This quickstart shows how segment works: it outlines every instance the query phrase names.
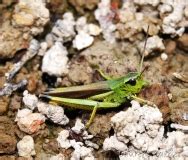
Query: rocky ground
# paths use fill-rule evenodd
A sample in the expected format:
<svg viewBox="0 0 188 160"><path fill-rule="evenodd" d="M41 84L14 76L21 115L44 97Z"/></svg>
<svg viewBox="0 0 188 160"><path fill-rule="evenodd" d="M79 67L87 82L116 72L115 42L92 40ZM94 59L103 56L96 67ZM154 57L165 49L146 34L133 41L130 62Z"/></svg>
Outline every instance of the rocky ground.
<svg viewBox="0 0 188 160"><path fill-rule="evenodd" d="M160 109L155 112L163 115L158 122L150 122L164 127L164 132L159 132L164 134L177 130L179 137L187 137L183 141L178 140L181 151L173 151L180 157L188 157L187 134L188 116L188 57L187 53L188 49L188 4L182 2L176 5L158 0L154 3L146 0L143 4L138 0L124 2L119 0L105 1L94 0L90 1L67 0L63 2L59 0L45 2L41 0L37 2L23 0L17 1L7 0L9 1L0 1L0 114L0 160L17 159L43 159L60 160L65 158L70 159L102 159L106 158L125 159L128 151L132 153L153 155L157 159L162 151L150 152L140 148L133 150L135 144L130 140L129 148L117 151L116 145L105 149L102 143L107 142L107 138L120 134L120 128L114 125L118 122L111 118L121 111L126 112L131 103L124 104L120 107L98 112L91 126L86 130L84 125L90 116L90 111L65 109L52 106L38 99L39 94L52 87L69 86L88 84L104 80L97 70L98 68L111 77L119 77L125 75L129 72L138 70L146 39L148 34L143 68L147 68L142 75L150 84L137 95L154 103ZM117 144L124 141L116 138ZM164 135L162 142L167 142L168 138L164 140ZM150 26L148 33L146 28ZM174 127L170 124L179 125Z"/></svg>

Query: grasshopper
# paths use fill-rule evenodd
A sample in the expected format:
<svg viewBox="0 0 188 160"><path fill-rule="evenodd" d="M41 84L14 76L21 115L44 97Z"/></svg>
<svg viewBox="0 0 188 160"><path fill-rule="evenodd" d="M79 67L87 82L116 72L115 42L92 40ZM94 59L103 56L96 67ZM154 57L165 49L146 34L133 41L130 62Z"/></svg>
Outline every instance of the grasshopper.
<svg viewBox="0 0 188 160"><path fill-rule="evenodd" d="M76 86L66 87L60 88L50 89L39 96L49 99L52 102L70 107L77 108L75 109L91 110L92 112L89 120L87 124L86 123L86 127L89 127L93 120L98 109L106 109L119 107L122 104L128 100L134 99L140 101L140 102L149 103L149 101L144 100L136 96L140 91L143 87L147 85L147 82L143 80L142 75L142 66L144 57L144 53L147 41L147 36L146 38L142 55L139 71L135 72L130 72L126 75L122 77L116 78L110 78L105 75L100 71L101 75L107 80L86 85ZM102 93L87 97L86 99L70 98L66 98L61 96L63 95L77 93L88 92L92 92L97 91L102 91ZM149 29L149 27L148 26L147 33Z"/></svg>

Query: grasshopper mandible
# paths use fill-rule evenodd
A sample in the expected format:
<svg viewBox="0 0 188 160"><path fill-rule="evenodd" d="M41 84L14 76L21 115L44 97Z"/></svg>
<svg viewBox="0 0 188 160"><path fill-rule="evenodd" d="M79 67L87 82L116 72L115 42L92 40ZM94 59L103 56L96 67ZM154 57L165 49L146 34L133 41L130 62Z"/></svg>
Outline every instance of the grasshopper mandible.
<svg viewBox="0 0 188 160"><path fill-rule="evenodd" d="M136 96L140 91L147 83L147 82L143 80L142 75L142 66L144 57L144 53L147 41L147 36L146 38L142 55L139 71L135 72L130 72L125 76L118 78L110 78L106 76L101 72L100 72L103 77L108 80L99 82L86 85L79 86L75 86L59 88L51 89L48 91L40 95L40 97L42 97L46 98L55 103L78 109L91 110L92 112L89 120L86 126L87 128L91 124L95 116L97 109L105 109L118 107L122 104L128 100L135 99L141 102L148 103L149 101L144 100ZM90 91L103 91L102 93L87 97L86 99L69 98L61 97L62 96L68 94L79 93L84 92L88 92ZM147 31L147 33L149 29L149 25ZM147 35L148 37L148 32Z"/></svg>

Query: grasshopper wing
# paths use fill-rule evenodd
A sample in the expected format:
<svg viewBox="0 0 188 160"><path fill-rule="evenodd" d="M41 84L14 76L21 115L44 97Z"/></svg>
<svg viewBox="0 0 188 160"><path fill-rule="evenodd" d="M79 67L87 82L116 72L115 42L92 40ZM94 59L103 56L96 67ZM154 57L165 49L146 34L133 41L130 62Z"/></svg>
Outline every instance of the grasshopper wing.
<svg viewBox="0 0 188 160"><path fill-rule="evenodd" d="M102 93L106 91L110 91L111 90L109 86L107 81L103 81L99 82L85 85L78 86L64 87L60 88L56 88L48 89L48 91L44 92L43 93L43 94L48 95L54 95L68 97L81 97L88 96L98 93Z"/></svg>

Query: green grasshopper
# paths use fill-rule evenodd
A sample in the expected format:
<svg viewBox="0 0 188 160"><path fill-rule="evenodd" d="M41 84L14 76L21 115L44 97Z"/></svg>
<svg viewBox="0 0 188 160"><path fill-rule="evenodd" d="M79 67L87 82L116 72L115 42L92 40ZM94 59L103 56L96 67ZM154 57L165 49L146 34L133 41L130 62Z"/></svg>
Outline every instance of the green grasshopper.
<svg viewBox="0 0 188 160"><path fill-rule="evenodd" d="M139 71L135 72L130 72L125 76L118 78L110 78L106 76L100 71L101 75L108 80L99 82L86 85L78 86L67 87L52 89L40 95L40 97L43 97L48 99L52 102L70 107L77 108L75 109L91 110L92 112L89 120L86 126L87 128L91 124L95 116L97 110L100 109L106 109L118 107L122 104L128 100L135 99L141 102L148 103L150 102L145 100L144 100L136 96L144 86L146 86L147 82L143 80L141 71L144 57L144 53L147 41L147 36L146 38L142 55ZM90 91L102 91L102 93L87 97L87 99L68 98L62 97L61 98L62 95L85 92L89 92ZM54 95L58 95L59 96L54 96Z"/></svg>

